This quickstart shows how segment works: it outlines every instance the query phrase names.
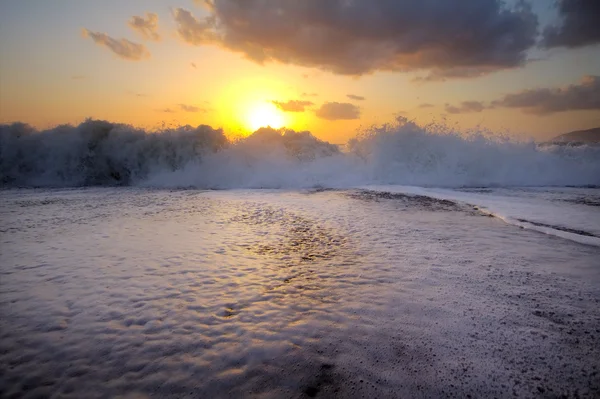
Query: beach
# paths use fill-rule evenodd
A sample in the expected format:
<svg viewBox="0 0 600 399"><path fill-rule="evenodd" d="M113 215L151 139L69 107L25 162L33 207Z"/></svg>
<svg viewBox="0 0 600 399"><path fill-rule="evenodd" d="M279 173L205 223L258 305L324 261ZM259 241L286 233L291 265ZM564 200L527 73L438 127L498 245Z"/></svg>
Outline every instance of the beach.
<svg viewBox="0 0 600 399"><path fill-rule="evenodd" d="M417 195L403 187L390 187L389 191L362 188L341 190L174 190L137 188L12 189L0 191L1 234L0 337L0 392L7 397L49 396L80 397L511 397L594 397L599 394L600 248L510 224L467 203ZM590 205L579 205L594 215L598 210ZM590 199L595 189L586 189Z"/></svg>

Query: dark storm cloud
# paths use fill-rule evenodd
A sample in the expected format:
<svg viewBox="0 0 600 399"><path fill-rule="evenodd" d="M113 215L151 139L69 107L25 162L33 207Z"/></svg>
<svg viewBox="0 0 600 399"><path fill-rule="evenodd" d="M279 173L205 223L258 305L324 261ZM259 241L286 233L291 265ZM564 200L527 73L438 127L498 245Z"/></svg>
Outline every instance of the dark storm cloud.
<svg viewBox="0 0 600 399"><path fill-rule="evenodd" d="M313 105L314 103L310 101L290 100L286 102L274 101L271 102L275 105L281 110L285 112L304 112L306 107Z"/></svg>
<svg viewBox="0 0 600 399"><path fill-rule="evenodd" d="M115 39L103 33L91 31L87 29L83 29L83 37L90 37L97 45L106 47L119 57L128 60L138 61L149 57L150 54L144 45L133 42L126 39Z"/></svg>
<svg viewBox="0 0 600 399"><path fill-rule="evenodd" d="M456 114L466 113L481 112L487 108L482 102L474 101L464 101L458 106L454 106L446 103L445 110L447 113Z"/></svg>
<svg viewBox="0 0 600 399"><path fill-rule="evenodd" d="M541 115L567 111L580 110L600 110L600 76L585 76L579 84L570 85L563 88L540 88L507 95L501 99L493 102L492 105L496 106L512 108L519 108L528 113Z"/></svg>
<svg viewBox="0 0 600 399"><path fill-rule="evenodd" d="M600 0L558 0L557 4L560 18L559 23L546 28L544 32L542 43L544 47L548 48L555 47L579 47L598 44L600 43Z"/></svg>
<svg viewBox="0 0 600 399"><path fill-rule="evenodd" d="M364 101L365 99L365 97L357 95L351 94L347 94L347 97L353 100L360 101Z"/></svg>
<svg viewBox="0 0 600 399"><path fill-rule="evenodd" d="M322 119L331 120L351 120L360 118L360 108L354 105L349 103L327 102L320 107L315 113L316 116Z"/></svg>
<svg viewBox="0 0 600 399"><path fill-rule="evenodd" d="M138 16L134 16L128 21L128 25L135 31L141 35L144 39L155 41L159 41L161 38L158 32L158 15L154 13L146 13L146 17Z"/></svg>
<svg viewBox="0 0 600 399"><path fill-rule="evenodd" d="M514 9L508 9L499 0L464 0L458 1L436 0L413 1L403 0L245 0L212 0L203 2L209 12L209 17L198 19L187 10L178 7L173 13L179 37L192 45L213 44L237 52L258 63L279 62L318 68L340 74L361 75L379 70L394 71L426 70L430 73L429 79L443 79L451 77L472 77L503 69L521 66L526 62L526 50L535 44L538 22L536 16L523 0Z"/></svg>

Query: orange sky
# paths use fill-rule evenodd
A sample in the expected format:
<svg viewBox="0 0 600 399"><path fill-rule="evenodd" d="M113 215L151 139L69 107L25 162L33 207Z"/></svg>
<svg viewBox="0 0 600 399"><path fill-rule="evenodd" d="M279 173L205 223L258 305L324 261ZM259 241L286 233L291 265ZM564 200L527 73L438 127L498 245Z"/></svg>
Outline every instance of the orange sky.
<svg viewBox="0 0 600 399"><path fill-rule="evenodd" d="M531 14L537 18L537 33L526 33L528 20L516 16L509 22L523 24L523 32L482 32L482 37L498 34L498 46L509 38L524 41L522 49L482 54L487 45L466 41L464 49L455 42L442 42L447 29L455 29L455 21L449 20L418 34L431 37L431 41L418 42L410 55L404 50L408 43L394 41L375 29L386 24L385 14L378 12L379 2L355 1L354 7L364 6L364 21L355 9L334 9L348 21L323 20L328 14L309 15L294 2L283 1L256 16L251 11L229 8L233 0L216 0L212 8L197 0L120 2L36 1L0 3L0 123L22 121L43 129L61 123L79 123L88 116L153 129L165 125L208 124L235 135L249 132L260 124L283 125L296 130L310 130L318 137L342 144L360 128L391 121L399 114L423 124L439 120L462 129L478 127L543 138L567 131L600 126L600 107L597 100L579 101L586 96L600 95L600 78L593 77L600 71L599 40L579 45L543 45L545 27L561 23L559 12L541 0L532 2ZM247 18L253 30L240 30L231 20ZM501 10L495 10L490 0L486 18L501 18ZM293 24L294 18L304 18L301 31L278 23ZM483 59L479 64L468 65L468 76L463 76L464 64L474 59ZM220 30L201 25L218 17ZM350 19L356 31L343 36ZM306 29L315 19L320 25L312 31ZM538 43L525 43L530 34ZM311 41L297 42L308 34ZM479 35L475 26L469 35Z"/></svg>

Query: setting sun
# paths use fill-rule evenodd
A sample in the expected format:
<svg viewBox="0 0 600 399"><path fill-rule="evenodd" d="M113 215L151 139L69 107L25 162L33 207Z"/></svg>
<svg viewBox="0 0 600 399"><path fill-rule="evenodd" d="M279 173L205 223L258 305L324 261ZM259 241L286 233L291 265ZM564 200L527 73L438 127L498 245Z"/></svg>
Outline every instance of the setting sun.
<svg viewBox="0 0 600 399"><path fill-rule="evenodd" d="M118 0L100 1L0 0L0 364L5 364L0 389L6 396L81 397L334 397L600 397L600 0Z"/></svg>
<svg viewBox="0 0 600 399"><path fill-rule="evenodd" d="M250 129L254 131L260 128L269 126L276 129L283 127L285 124L284 118L280 111L273 105L268 103L261 104L258 104L250 109L247 115L247 122Z"/></svg>

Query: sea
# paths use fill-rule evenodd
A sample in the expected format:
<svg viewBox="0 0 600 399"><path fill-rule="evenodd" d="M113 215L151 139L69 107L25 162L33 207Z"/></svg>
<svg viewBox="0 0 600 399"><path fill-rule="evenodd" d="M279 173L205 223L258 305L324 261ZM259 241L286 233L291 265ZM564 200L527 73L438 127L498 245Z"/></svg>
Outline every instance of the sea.
<svg viewBox="0 0 600 399"><path fill-rule="evenodd" d="M77 126L62 126L40 131L23 124L0 125L0 397L171 398L289 398L600 397L600 146L580 143L535 143L484 132L456 133L444 126L419 126L406 120L365 130L342 147L325 142L308 133L264 128L246 138L233 140L209 126L185 127L152 132L103 121L89 120Z"/></svg>

